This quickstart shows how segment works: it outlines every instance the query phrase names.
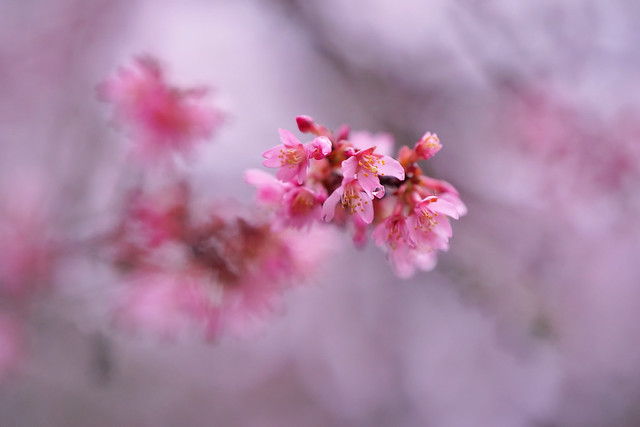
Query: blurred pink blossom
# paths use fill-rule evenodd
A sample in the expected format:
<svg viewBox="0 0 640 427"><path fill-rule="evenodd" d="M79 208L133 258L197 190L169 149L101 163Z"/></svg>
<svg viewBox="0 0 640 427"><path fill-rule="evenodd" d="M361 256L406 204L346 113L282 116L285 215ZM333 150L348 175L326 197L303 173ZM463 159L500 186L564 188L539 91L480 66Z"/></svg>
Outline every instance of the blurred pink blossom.
<svg viewBox="0 0 640 427"><path fill-rule="evenodd" d="M109 238L114 264L122 273L121 283L124 290L116 312L116 321L121 325L143 330L147 329L162 336L173 337L177 334L196 328L212 339L229 331L245 331L258 324L268 317L292 283L306 279L320 261L323 251L301 250L296 241L304 237L308 244L323 247L321 241L328 239L309 230L300 236L292 231L280 231L283 227L273 227L268 221L256 220L232 207L220 206L203 208L195 204L185 183L178 183L157 193L137 194L129 199L131 206L124 210L121 224ZM292 225L304 225L305 221L318 221L321 204L309 190L291 183L283 183L272 178L278 184L291 193L289 220ZM311 196L316 207L306 212L296 212L296 198ZM311 262L304 252L317 254ZM284 198L288 193L281 192L278 197Z"/></svg>
<svg viewBox="0 0 640 427"><path fill-rule="evenodd" d="M229 262L241 263L231 266L233 278L217 275L214 269L187 263L172 271L157 264L153 270L141 270L123 280L124 289L115 314L116 323L125 328L152 334L167 338L173 338L182 333L199 330L211 339L229 332L242 334L251 332L264 323L276 310L285 291L291 286L307 279L313 271L318 269L321 261L330 245L325 234L315 232L306 237L291 233L263 236L269 241L255 242L250 246L236 246L235 250L252 252L250 256L227 253ZM303 250L302 245L313 245L313 250ZM265 228L257 233L270 233Z"/></svg>
<svg viewBox="0 0 640 427"><path fill-rule="evenodd" d="M159 62L152 57L138 57L131 66L121 68L111 77L98 87L98 93L101 99L112 104L114 108L116 121L124 126L132 141L134 155L143 162L151 163L160 161L165 162L175 153L185 155L191 153L196 142L210 138L222 121L223 116L221 112L210 105L205 100L208 90L204 88L181 89L170 85L165 78L164 72Z"/></svg>

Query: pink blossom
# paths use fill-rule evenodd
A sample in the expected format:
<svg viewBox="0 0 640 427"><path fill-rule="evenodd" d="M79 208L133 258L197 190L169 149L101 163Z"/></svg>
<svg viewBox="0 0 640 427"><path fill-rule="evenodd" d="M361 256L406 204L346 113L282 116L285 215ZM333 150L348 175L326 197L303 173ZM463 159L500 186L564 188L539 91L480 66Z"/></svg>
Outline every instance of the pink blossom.
<svg viewBox="0 0 640 427"><path fill-rule="evenodd" d="M211 325L209 332L210 336L215 336L225 331L240 334L249 333L262 326L267 318L280 308L284 292L293 286L302 283L325 265L323 261L329 251L334 250L337 244L335 236L329 229L311 228L308 232L300 233L292 229L278 233L279 237L268 250L264 252L256 263L245 270L245 275L233 286L226 287L219 311L219 322Z"/></svg>
<svg viewBox="0 0 640 427"><path fill-rule="evenodd" d="M459 215L457 209L452 203L434 196L430 196L418 202L407 220L409 227L409 232L413 241L420 247L425 248L430 248L448 251L448 241L452 234L451 226L446 216L458 219Z"/></svg>
<svg viewBox="0 0 640 427"><path fill-rule="evenodd" d="M285 193L283 197L283 207L282 211L284 215L284 223L295 228L303 228L321 220L321 211L323 202L326 200L326 192L317 193L306 187L302 186L291 186Z"/></svg>
<svg viewBox="0 0 640 427"><path fill-rule="evenodd" d="M302 239L307 246L310 238L301 239L295 234L282 233L277 236L273 234L261 237L259 244L241 235L235 239L241 244L236 248L232 245L227 247L227 262L235 272L231 280L199 266L185 265L183 269L172 271L155 270L139 272L125 282L127 286L116 312L116 320L120 326L135 330L144 329L167 339L197 328L211 339L227 332L246 333L262 323L280 302L282 294L294 283L293 279L303 279L318 263L324 252L318 251L314 243L313 250L303 249ZM318 240L318 236L312 234L312 241ZM239 254L232 253L234 248L240 250ZM253 244L249 249L244 244Z"/></svg>
<svg viewBox="0 0 640 427"><path fill-rule="evenodd" d="M437 135L426 132L421 139L421 140L416 143L414 147L414 150L418 158L426 160L434 156L442 147L442 146Z"/></svg>
<svg viewBox="0 0 640 427"><path fill-rule="evenodd" d="M255 169L252 169L245 171L244 178L247 183L257 188L256 198L258 202L271 206L280 206L285 190L285 184L277 179L272 175L263 171Z"/></svg>
<svg viewBox="0 0 640 427"><path fill-rule="evenodd" d="M169 188L155 194L143 196L137 195L131 200L128 215L125 219L126 238L151 248L159 246L168 241L178 238L183 231L186 199L178 188Z"/></svg>
<svg viewBox="0 0 640 427"><path fill-rule="evenodd" d="M98 88L100 97L114 105L117 120L125 125L135 145L134 152L144 161L152 161L167 160L170 154L177 152L184 154L190 152L197 141L209 138L221 122L222 113L203 102L208 90L201 88L183 90L169 85L166 81L160 64L154 59L147 57L137 58L132 67L119 69L117 73Z"/></svg>
<svg viewBox="0 0 640 427"><path fill-rule="evenodd" d="M426 270L432 269L435 264L435 255L429 250L417 250L416 245L411 235L407 221L401 211L397 211L375 227L372 236L378 246L383 246L390 262L394 270L398 276L405 278L409 277L414 274L416 267Z"/></svg>
<svg viewBox="0 0 640 427"><path fill-rule="evenodd" d="M181 332L196 327L212 338L229 329L244 329L245 322L254 323L274 308L284 291L297 279L305 277L311 269L308 253L303 253L302 245L294 246L295 235L292 230L274 230L270 223L250 221L229 210L223 210L213 215L195 219L189 210L183 213L182 233L171 236L167 245L157 246L141 245L124 260L128 263L126 271L136 270L125 277L126 290L117 311L117 320L124 326L147 329L167 337L172 337ZM321 201L316 201L316 206L302 213L292 212L290 217L282 217L292 225L303 226L307 220L318 220ZM277 182L291 193L290 207L295 211L298 197L318 196L306 187Z"/></svg>
<svg viewBox="0 0 640 427"><path fill-rule="evenodd" d="M422 175L424 176L420 176L420 186L429 189L431 193L437 195L439 199L442 199L454 205L459 216L464 216L467 212L467 208L460 198L459 193L455 187L446 181L432 178Z"/></svg>
<svg viewBox="0 0 640 427"><path fill-rule="evenodd" d="M317 160L321 160L331 153L332 149L332 145L330 140L326 137L322 136L321 137L315 138L308 146L309 157L312 157Z"/></svg>
<svg viewBox="0 0 640 427"><path fill-rule="evenodd" d="M358 215L364 223L369 224L373 221L374 213L372 196L365 191L358 180L352 180L346 183L344 179L342 185L335 190L326 200L322 208L322 216L325 221L331 221L335 214L336 206L339 202L349 215Z"/></svg>
<svg viewBox="0 0 640 427"><path fill-rule="evenodd" d="M377 197L384 195L384 187L380 184L379 176L389 176L404 180L404 169L398 161L388 156L374 153L375 147L371 147L360 151L348 159L342 162L342 170L345 182L357 180L367 194L372 198L374 194Z"/></svg>
<svg viewBox="0 0 640 427"><path fill-rule="evenodd" d="M416 268L426 271L433 269L436 264L436 249L443 250L448 250L448 240L451 236L451 227L446 216L458 219L458 213L454 205L444 200L439 200L436 196L431 196L419 201L407 218L402 212L402 205L397 205L395 211L375 228L372 235L378 246L384 246L388 258L397 274L401 277L409 277L414 274Z"/></svg>
<svg viewBox="0 0 640 427"><path fill-rule="evenodd" d="M305 180L310 158L319 160L323 158L331 152L331 143L328 138L324 137L315 138L310 144L303 145L290 131L283 129L279 129L280 137L282 144L274 147L264 152L262 156L266 158L263 163L266 167L275 167L279 168L276 174L277 178L284 182L296 181L301 185Z"/></svg>
<svg viewBox="0 0 640 427"><path fill-rule="evenodd" d="M288 227L303 228L321 220L321 207L327 197L324 188L319 186L314 190L308 187L297 185L291 182L283 183L271 175L258 170L247 170L245 174L245 180L258 189L256 197L258 201L270 207L275 208L276 214L275 222L276 228L283 228Z"/></svg>

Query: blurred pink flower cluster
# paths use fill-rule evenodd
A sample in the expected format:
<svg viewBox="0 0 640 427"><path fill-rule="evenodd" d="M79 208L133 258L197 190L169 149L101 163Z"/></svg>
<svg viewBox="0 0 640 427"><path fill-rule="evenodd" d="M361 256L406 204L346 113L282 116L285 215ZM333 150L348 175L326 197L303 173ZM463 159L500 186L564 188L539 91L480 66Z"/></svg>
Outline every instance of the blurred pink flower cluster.
<svg viewBox="0 0 640 427"><path fill-rule="evenodd" d="M109 79L98 87L98 94L101 99L112 104L115 110L116 121L125 128L134 144L132 152L141 162L164 162L174 153L188 155L196 142L210 138L214 132L221 124L223 116L222 112L206 103L207 88L202 87L183 89L172 86L167 82L162 68L158 61L151 57L141 56L129 67L122 67Z"/></svg>
<svg viewBox="0 0 640 427"><path fill-rule="evenodd" d="M127 289L118 311L118 321L133 327L148 327L163 335L174 336L185 324L203 328L206 335L212 338L227 330L244 331L273 310L283 292L296 280L302 280L310 269L305 258L300 256L295 241L299 236L271 231L270 225L233 212L229 207L218 207L208 210L192 209L186 184L180 184L154 194L137 195L132 198L116 232L111 238L113 261L123 274ZM309 236L306 244L312 244L317 237Z"/></svg>
<svg viewBox="0 0 640 427"><path fill-rule="evenodd" d="M188 177L178 172L171 160L177 156L189 156L195 142L210 136L220 122L222 112L201 103L205 89L184 90L166 85L159 62L149 58L137 59L132 68L122 68L100 88L101 95L114 106L117 120L126 127L134 145L145 161L142 176L151 171L145 167L157 163L168 166L162 173L163 186L150 191L141 181L129 190L115 228L98 245L103 249L107 249L113 264L120 272L124 289L116 310L116 323L131 329L151 330L162 336L173 337L187 329L201 330L207 338L214 338L227 331L243 332L255 325L277 306L280 297L289 286L309 275L317 261L298 249L300 238L304 238L306 245L316 245L320 237L308 234L302 235L280 229L228 204L203 207L196 202L201 199L212 200L209 195L194 195ZM294 167L286 171L288 179L304 172L295 162L303 162L309 156L319 157L331 147L327 140L311 149L296 146L291 150ZM321 257L321 251L308 251ZM150 174L148 178L157 180L157 175Z"/></svg>
<svg viewBox="0 0 640 427"><path fill-rule="evenodd" d="M372 235L377 245L383 247L396 273L401 277L411 277L417 269L430 270L436 265L436 250L446 251L452 232L448 217L457 219L466 213L466 208L454 187L443 181L436 180L423 174L418 162L430 158L440 150L441 145L436 135L427 132L412 148L402 147L396 160L388 154L394 141L385 135L372 135L365 132L356 133L351 140L349 128L345 126L335 134L308 116L300 116L296 119L300 132L316 135L310 143L303 144L288 130L280 130L281 144L264 152L264 166L278 168L275 177L259 170L248 170L245 175L247 182L256 187L258 201L272 208L275 212L274 223L279 227L307 228L323 220L352 228L354 242L361 247L367 242L369 231L373 226Z"/></svg>
<svg viewBox="0 0 640 427"><path fill-rule="evenodd" d="M636 184L640 178L640 146L637 142L640 131L638 119L639 111L629 108L620 110L607 118L602 118L594 111L589 110L547 90L532 88L524 88L516 91L512 99L505 103L506 126L501 126L509 141L514 143L518 150L525 154L534 167L544 166L547 172L538 180L540 192L555 204L568 205L577 201L580 205L592 203L594 190L605 198L620 193L627 195L636 193Z"/></svg>

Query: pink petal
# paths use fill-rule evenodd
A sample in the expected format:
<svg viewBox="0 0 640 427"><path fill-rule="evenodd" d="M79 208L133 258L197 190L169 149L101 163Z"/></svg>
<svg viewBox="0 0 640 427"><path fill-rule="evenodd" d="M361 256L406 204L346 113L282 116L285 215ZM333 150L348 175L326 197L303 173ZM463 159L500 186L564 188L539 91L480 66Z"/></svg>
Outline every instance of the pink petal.
<svg viewBox="0 0 640 427"><path fill-rule="evenodd" d="M336 205L338 204L343 193L343 187L339 187L327 198L323 205L321 214L324 220L328 222L334 218Z"/></svg>
<svg viewBox="0 0 640 427"><path fill-rule="evenodd" d="M446 237L447 239L451 237L452 235L452 229L451 224L450 224L448 219L444 218L439 218L438 222L437 223L434 227L432 231L439 236Z"/></svg>
<svg viewBox="0 0 640 427"><path fill-rule="evenodd" d="M398 161L388 156L382 156L378 165L377 164L379 175L382 175L395 177L401 180L404 180L405 176L404 168L402 166Z"/></svg>
<svg viewBox="0 0 640 427"><path fill-rule="evenodd" d="M269 167L280 167L282 164L282 160L278 157L283 149L286 148L282 145L278 145L267 150L261 155L267 159L263 161L263 165Z"/></svg>
<svg viewBox="0 0 640 427"><path fill-rule="evenodd" d="M379 178L375 175L363 170L359 170L357 175L358 181L364 190L368 195L372 199L376 193L376 197L381 198L384 194L384 187L380 183Z"/></svg>
<svg viewBox="0 0 640 427"><path fill-rule="evenodd" d="M342 171L343 175L346 180L345 184L356 179L356 171L358 167L358 160L356 156L353 156L348 159L342 162L341 167L342 165Z"/></svg>
<svg viewBox="0 0 640 427"><path fill-rule="evenodd" d="M282 143L287 147L294 147L302 145L302 143L289 131L285 129L279 129L280 138Z"/></svg>
<svg viewBox="0 0 640 427"><path fill-rule="evenodd" d="M309 161L307 159L307 161L300 165L299 164L297 175L297 181L299 184L303 184L305 182L307 173L307 169L309 165Z"/></svg>
<svg viewBox="0 0 640 427"><path fill-rule="evenodd" d="M435 252L431 251L425 252L420 252L416 251L414 257L414 264L419 268L424 271L430 271L434 269L437 263L437 258Z"/></svg>
<svg viewBox="0 0 640 427"><path fill-rule="evenodd" d="M465 204L459 198L456 191L456 193L443 193L438 196L440 200L445 200L452 204L455 208L459 216L463 216L467 214L468 210Z"/></svg>
<svg viewBox="0 0 640 427"><path fill-rule="evenodd" d="M362 208L358 212L358 214L363 221L367 224L372 223L374 216L374 212L372 200L366 200L369 199L364 191L360 195L363 200Z"/></svg>
<svg viewBox="0 0 640 427"><path fill-rule="evenodd" d="M282 199L284 192L284 185L272 175L260 170L250 169L245 172L244 177L245 181L251 185L257 188L257 192L256 196L258 201L268 204L278 204Z"/></svg>
<svg viewBox="0 0 640 427"><path fill-rule="evenodd" d="M386 222L383 221L383 222L377 225L374 229L372 233L372 237L377 245L380 246L384 245L386 242L388 237L388 233L386 229Z"/></svg>
<svg viewBox="0 0 640 427"><path fill-rule="evenodd" d="M391 249L387 252L387 256L397 276L401 278L409 278L413 276L415 272L415 268L413 258L409 252L411 251L407 249Z"/></svg>
<svg viewBox="0 0 640 427"><path fill-rule="evenodd" d="M456 219L459 219L458 209L453 204L446 200L439 198L438 200L429 204L429 209L435 212L439 212Z"/></svg>
<svg viewBox="0 0 640 427"><path fill-rule="evenodd" d="M297 167L292 167L287 166L283 167L280 167L276 173L276 177L283 182L290 182L294 180L294 177L300 184L300 169ZM303 172L306 177L306 169L304 169ZM302 181L304 181L304 177L303 175Z"/></svg>

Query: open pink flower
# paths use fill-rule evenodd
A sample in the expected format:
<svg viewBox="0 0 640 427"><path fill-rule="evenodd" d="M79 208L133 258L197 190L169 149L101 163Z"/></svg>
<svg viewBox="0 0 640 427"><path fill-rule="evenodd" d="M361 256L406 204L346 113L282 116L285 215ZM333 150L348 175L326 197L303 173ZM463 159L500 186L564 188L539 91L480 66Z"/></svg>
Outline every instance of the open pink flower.
<svg viewBox="0 0 640 427"><path fill-rule="evenodd" d="M364 223L369 224L373 221L374 213L372 196L364 190L358 180L354 180L347 182L343 180L342 185L335 190L326 200L322 208L322 216L325 221L331 221L335 214L335 209L339 202L343 208L349 215L358 215Z"/></svg>
<svg viewBox="0 0 640 427"><path fill-rule="evenodd" d="M457 209L452 203L434 196L430 196L418 202L407 220L409 227L409 232L412 239L418 246L425 248L439 249L444 251L448 250L448 241L452 234L452 229L447 216L458 219L459 215Z"/></svg>
<svg viewBox="0 0 640 427"><path fill-rule="evenodd" d="M372 236L379 246L384 245L393 250L416 247L410 235L406 219L401 212L396 212L387 218L374 229Z"/></svg>
<svg viewBox="0 0 640 427"><path fill-rule="evenodd" d="M421 187L428 189L430 194L435 194L440 200L445 200L454 205L459 216L464 216L467 212L467 207L462 201L456 188L448 182L428 177L424 175L419 177L419 183Z"/></svg>
<svg viewBox="0 0 640 427"><path fill-rule="evenodd" d="M390 176L403 180L405 175L403 166L396 160L388 156L374 153L375 147L371 147L360 151L348 159L342 162L342 170L344 179L347 183L354 180L358 180L365 192L371 197L380 193L380 198L384 193L384 187L380 184L379 176Z"/></svg>
<svg viewBox="0 0 640 427"><path fill-rule="evenodd" d="M315 190L305 186L301 186L291 182L283 183L271 175L258 170L249 170L245 172L245 181L257 188L256 200L276 210L274 224L278 228L292 227L301 229L321 220L321 207L327 197L325 188L318 186Z"/></svg>
<svg viewBox="0 0 640 427"><path fill-rule="evenodd" d="M283 199L283 214L284 224L297 228L307 227L316 222L321 221L321 211L323 203L326 199L326 192L315 192L308 188L303 186L293 186L285 192Z"/></svg>
<svg viewBox="0 0 640 427"><path fill-rule="evenodd" d="M284 182L294 181L295 179L300 185L304 182L309 164L309 160L312 158L319 160L323 158L331 152L331 143L328 138L324 137L315 138L311 143L304 145L290 131L283 129L279 129L280 137L282 144L274 147L264 152L262 156L266 158L263 163L266 167L278 167L279 169L276 174L277 178Z"/></svg>
<svg viewBox="0 0 640 427"><path fill-rule="evenodd" d="M424 250L417 247L410 233L410 226L401 211L397 211L386 219L375 228L372 235L377 245L384 247L387 256L394 270L398 276L405 278L412 276L417 268L427 271L432 269L435 265L435 254L430 249Z"/></svg>
<svg viewBox="0 0 640 427"><path fill-rule="evenodd" d="M208 90L201 88L183 90L169 85L166 81L160 65L156 60L148 57L137 58L132 67L119 69L117 73L98 88L99 96L104 100L114 105L117 121L125 126L135 144L134 153L144 161L166 160L171 153L178 152L184 154L190 151L197 141L209 138L222 120L222 113L203 102Z"/></svg>

